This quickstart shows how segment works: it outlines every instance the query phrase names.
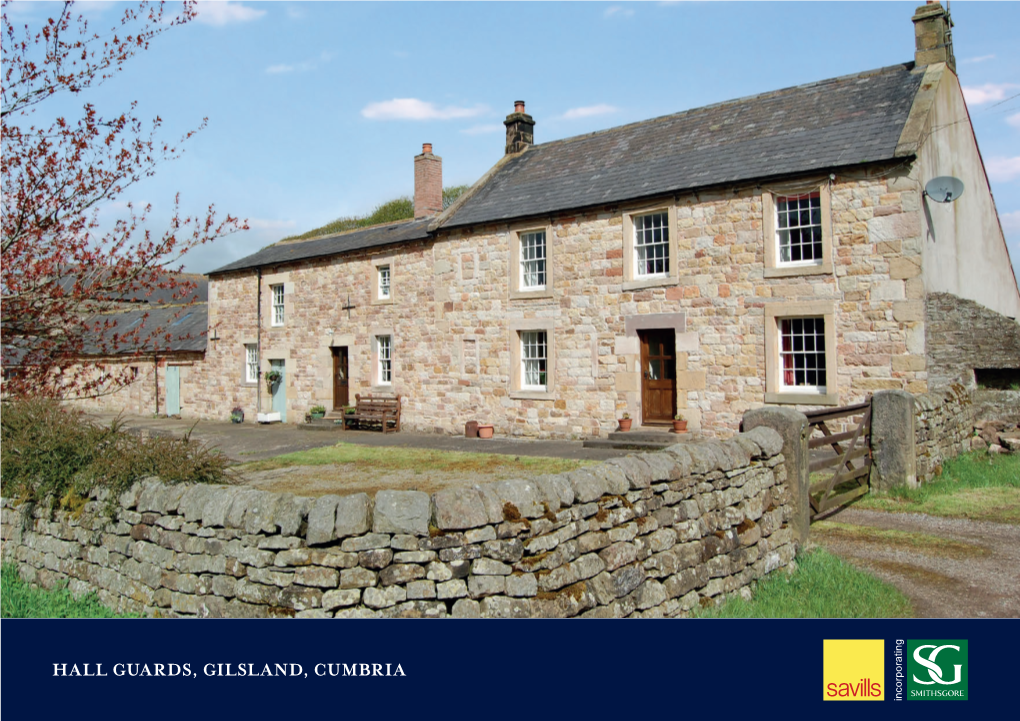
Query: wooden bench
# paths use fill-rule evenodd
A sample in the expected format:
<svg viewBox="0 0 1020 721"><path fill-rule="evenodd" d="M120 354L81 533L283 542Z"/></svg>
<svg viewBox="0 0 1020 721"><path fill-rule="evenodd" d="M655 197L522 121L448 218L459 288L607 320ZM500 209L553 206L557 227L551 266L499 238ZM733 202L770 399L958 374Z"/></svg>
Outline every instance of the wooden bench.
<svg viewBox="0 0 1020 721"><path fill-rule="evenodd" d="M352 426L361 429L373 428L379 426L382 432L400 432L400 395L386 397L376 396L367 396L363 397L359 394L355 394L356 404L354 414L344 414L344 430Z"/></svg>

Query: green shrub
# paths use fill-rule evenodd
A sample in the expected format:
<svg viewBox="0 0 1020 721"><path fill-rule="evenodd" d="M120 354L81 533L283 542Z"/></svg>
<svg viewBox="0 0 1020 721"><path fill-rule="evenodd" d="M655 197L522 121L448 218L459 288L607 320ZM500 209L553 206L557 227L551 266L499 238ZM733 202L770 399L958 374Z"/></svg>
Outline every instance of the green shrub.
<svg viewBox="0 0 1020 721"><path fill-rule="evenodd" d="M122 423L115 421L108 426L98 425L86 418L82 412L70 409L52 400L34 399L4 402L0 419L0 441L3 451L0 461L0 489L4 496L34 501L50 496L60 501L63 506L71 507L85 499L95 489L105 487L118 494L140 478L157 475L166 483L216 483L228 480L227 468L229 460L214 450L191 440L190 433L181 438L157 436L145 440L124 430Z"/></svg>

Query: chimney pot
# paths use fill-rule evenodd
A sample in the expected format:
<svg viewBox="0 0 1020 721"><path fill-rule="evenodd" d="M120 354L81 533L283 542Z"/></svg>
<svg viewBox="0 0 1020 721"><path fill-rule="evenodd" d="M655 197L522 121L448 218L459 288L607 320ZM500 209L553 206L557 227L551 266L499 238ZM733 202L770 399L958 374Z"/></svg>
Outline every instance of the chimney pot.
<svg viewBox="0 0 1020 721"><path fill-rule="evenodd" d="M442 176L442 158L433 154L431 143L422 143L422 154L414 157L414 213L415 219L425 218L443 211Z"/></svg>
<svg viewBox="0 0 1020 721"><path fill-rule="evenodd" d="M525 113L525 103L522 99L514 102L515 108L514 112L507 116L504 122L506 129L506 139L505 154L513 154L522 151L533 144L533 133L535 122L531 116Z"/></svg>

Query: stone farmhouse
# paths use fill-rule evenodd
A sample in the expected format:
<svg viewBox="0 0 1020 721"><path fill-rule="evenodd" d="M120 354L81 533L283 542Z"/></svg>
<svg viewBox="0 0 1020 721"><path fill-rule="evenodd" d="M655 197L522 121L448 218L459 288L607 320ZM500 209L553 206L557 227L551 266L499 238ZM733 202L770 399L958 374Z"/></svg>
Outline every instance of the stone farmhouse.
<svg viewBox="0 0 1020 721"><path fill-rule="evenodd" d="M180 370L180 414L225 420L233 406L280 413L285 422L301 422L312 405L341 409L359 393L399 393L404 429L459 434L468 420L491 423L504 436L580 438L607 435L626 412L638 427L665 423L681 412L694 430L722 438L736 433L743 411L769 403L804 408L855 403L884 388L924 394L935 381L974 383L975 368L1020 371L1020 295L955 68L948 13L936 2L916 9L914 62L816 82L552 142L535 143L535 122L520 100L506 119L505 155L451 207L442 210L441 160L427 143L414 159L416 219L308 240L278 243L208 274L208 342L203 359ZM966 191L954 202L939 202L925 193L926 182L941 175L960 178ZM284 377L271 391L261 379L271 369Z"/></svg>

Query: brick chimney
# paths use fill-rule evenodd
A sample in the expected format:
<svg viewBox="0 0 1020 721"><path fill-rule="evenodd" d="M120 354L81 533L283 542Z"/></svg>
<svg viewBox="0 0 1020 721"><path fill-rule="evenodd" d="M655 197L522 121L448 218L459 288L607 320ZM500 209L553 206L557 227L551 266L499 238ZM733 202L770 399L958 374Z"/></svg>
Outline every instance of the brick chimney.
<svg viewBox="0 0 1020 721"><path fill-rule="evenodd" d="M517 100L514 112L508 115L504 122L506 129L506 139L505 154L513 154L521 151L533 144L533 133L535 122L531 116L525 113L525 104L523 100Z"/></svg>
<svg viewBox="0 0 1020 721"><path fill-rule="evenodd" d="M416 219L427 217L443 212L442 159L432 153L432 143L423 143L422 154L415 156L414 161L414 213Z"/></svg>
<svg viewBox="0 0 1020 721"><path fill-rule="evenodd" d="M940 62L945 62L951 71L956 72L955 59L953 52L951 29L953 25L948 11L942 7L941 3L930 0L926 5L918 7L912 19L915 26L915 62L918 67Z"/></svg>

